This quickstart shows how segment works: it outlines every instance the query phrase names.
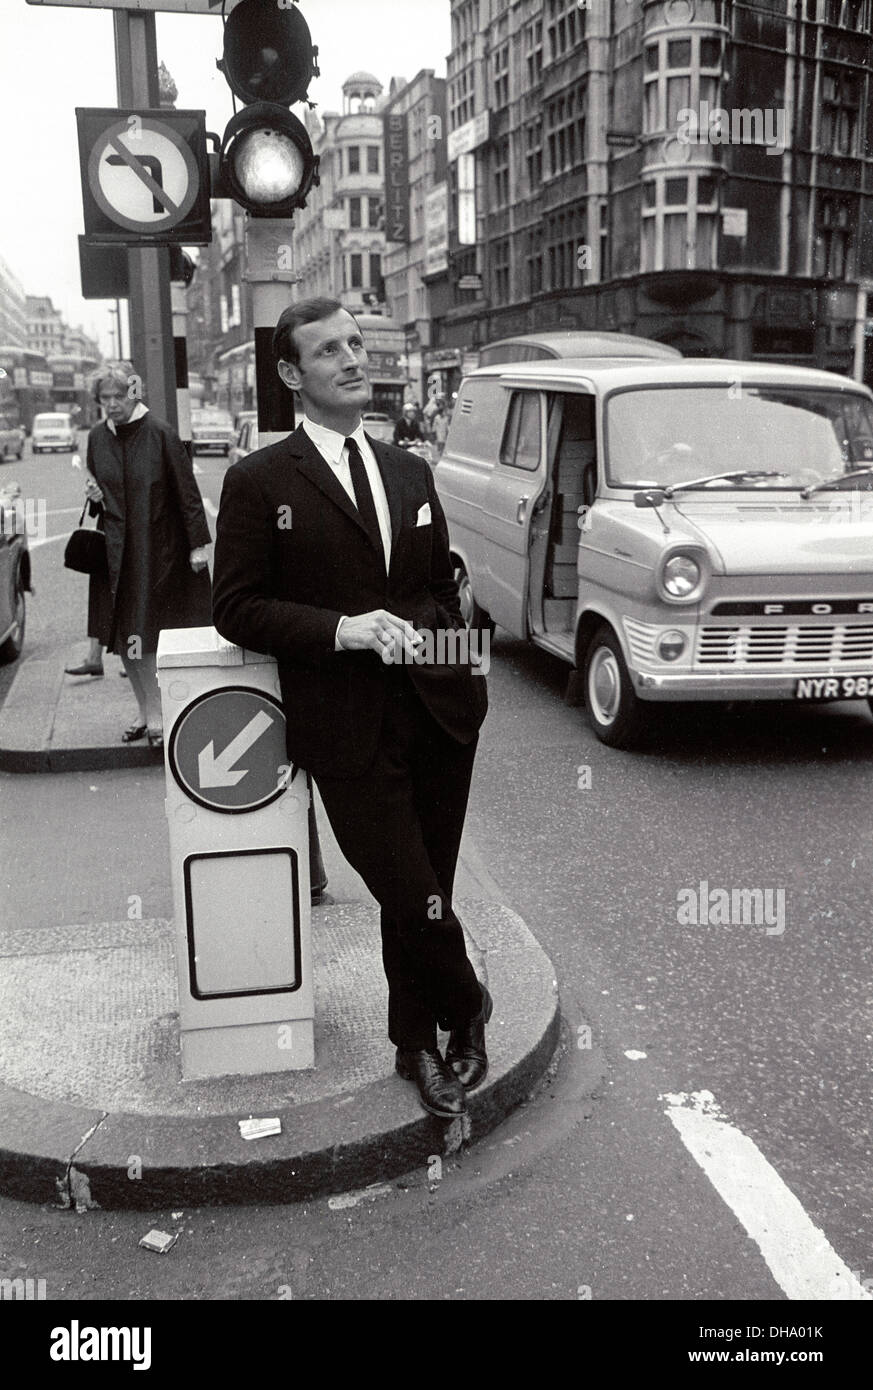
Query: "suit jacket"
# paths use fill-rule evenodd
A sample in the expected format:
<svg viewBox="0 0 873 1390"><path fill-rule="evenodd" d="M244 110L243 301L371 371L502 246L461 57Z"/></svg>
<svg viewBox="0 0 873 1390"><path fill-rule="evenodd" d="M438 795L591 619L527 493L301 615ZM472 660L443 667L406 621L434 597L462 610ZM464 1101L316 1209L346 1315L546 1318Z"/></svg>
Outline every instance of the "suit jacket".
<svg viewBox="0 0 873 1390"><path fill-rule="evenodd" d="M388 574L351 500L301 425L288 438L249 455L226 472L217 522L213 583L213 621L220 634L243 647L276 656L286 717L288 758L316 775L347 777L362 774L375 756L389 683L400 676L374 652L334 651L338 619L384 608L431 635L434 654L441 655L437 631L463 630L446 523L427 462L392 445L368 439L383 478L391 518L392 548ZM462 744L473 740L487 710L486 680L465 659L405 667L423 703L446 732ZM416 526L419 509L429 502L432 524Z"/></svg>

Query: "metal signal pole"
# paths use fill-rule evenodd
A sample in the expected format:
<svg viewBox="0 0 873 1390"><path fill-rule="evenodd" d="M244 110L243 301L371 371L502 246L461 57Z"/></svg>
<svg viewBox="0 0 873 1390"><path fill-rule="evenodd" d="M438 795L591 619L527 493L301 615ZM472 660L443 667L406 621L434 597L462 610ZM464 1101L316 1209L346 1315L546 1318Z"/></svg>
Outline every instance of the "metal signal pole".
<svg viewBox="0 0 873 1390"><path fill-rule="evenodd" d="M157 416L178 429L170 288L169 248L147 246L128 249L130 359L146 383L148 404ZM113 12L118 100L120 108L159 108L159 93L155 17L155 12L116 10Z"/></svg>

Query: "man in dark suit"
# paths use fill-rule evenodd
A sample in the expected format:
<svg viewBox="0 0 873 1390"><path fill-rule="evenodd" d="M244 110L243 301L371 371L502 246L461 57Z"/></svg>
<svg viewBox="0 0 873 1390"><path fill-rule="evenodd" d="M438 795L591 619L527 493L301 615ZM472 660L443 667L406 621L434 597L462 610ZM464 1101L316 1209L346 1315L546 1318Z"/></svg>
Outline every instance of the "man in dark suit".
<svg viewBox="0 0 873 1390"><path fill-rule="evenodd" d="M452 907L452 890L479 729L488 706L484 679L458 635L465 637L444 517L427 462L403 450L365 436L360 416L370 397L366 350L355 318L335 300L313 298L284 310L272 341L282 382L300 393L305 413L301 424L288 438L249 455L226 473L217 525L213 589L215 626L229 641L276 656L287 723L287 756L314 776L340 848L381 905L382 956L389 987L388 1033L397 1050L397 1071L417 1083L423 1108L448 1119L465 1112L465 1092L482 1082L487 1068L484 1031L492 1006L467 957L462 928ZM451 1032L445 1060L437 1049L437 1025Z"/></svg>

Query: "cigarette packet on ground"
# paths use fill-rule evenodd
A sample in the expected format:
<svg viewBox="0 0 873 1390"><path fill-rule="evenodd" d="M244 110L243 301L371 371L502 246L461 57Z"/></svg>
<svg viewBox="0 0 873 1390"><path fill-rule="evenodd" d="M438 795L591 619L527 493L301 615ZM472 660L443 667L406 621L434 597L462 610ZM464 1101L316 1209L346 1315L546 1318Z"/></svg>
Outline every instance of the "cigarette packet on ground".
<svg viewBox="0 0 873 1390"><path fill-rule="evenodd" d="M238 1121L241 1137L247 1141L269 1136L281 1134L281 1121L277 1118L249 1118Z"/></svg>
<svg viewBox="0 0 873 1390"><path fill-rule="evenodd" d="M178 1238L178 1233L170 1234L152 1228L138 1243L141 1247L160 1253L167 1253L174 1244Z"/></svg>

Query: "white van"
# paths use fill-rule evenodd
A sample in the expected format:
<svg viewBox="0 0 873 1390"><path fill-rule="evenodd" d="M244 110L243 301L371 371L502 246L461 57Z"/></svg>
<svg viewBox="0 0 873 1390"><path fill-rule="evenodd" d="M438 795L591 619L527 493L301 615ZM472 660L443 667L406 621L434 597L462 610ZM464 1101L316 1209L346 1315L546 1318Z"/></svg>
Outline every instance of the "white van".
<svg viewBox="0 0 873 1390"><path fill-rule="evenodd" d="M631 747L645 735L654 702L865 698L873 706L873 393L854 382L822 371L728 360L558 359L481 368L462 381L436 483L447 518L464 616L473 628L501 627L562 657L574 671L567 696L583 698L597 738L612 746Z"/></svg>

